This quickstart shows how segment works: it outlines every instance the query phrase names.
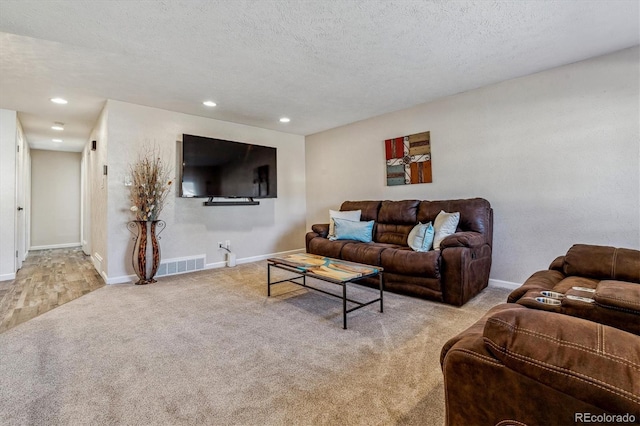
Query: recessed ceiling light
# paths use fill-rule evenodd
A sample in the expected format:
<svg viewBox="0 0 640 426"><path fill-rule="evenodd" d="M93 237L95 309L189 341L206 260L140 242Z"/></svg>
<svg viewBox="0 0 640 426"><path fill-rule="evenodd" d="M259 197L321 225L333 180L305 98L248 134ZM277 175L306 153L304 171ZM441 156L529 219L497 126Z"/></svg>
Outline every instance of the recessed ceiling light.
<svg viewBox="0 0 640 426"><path fill-rule="evenodd" d="M217 104L215 102L211 101L207 100L209 101L204 101L203 104L204 105L208 107L215 107Z"/></svg>
<svg viewBox="0 0 640 426"><path fill-rule="evenodd" d="M279 121L283 123L287 123L290 122L290 118L285 117L281 117Z"/></svg>
<svg viewBox="0 0 640 426"><path fill-rule="evenodd" d="M51 128L54 130L56 130L60 131L64 130L64 124L59 122L55 122L53 126Z"/></svg>
<svg viewBox="0 0 640 426"><path fill-rule="evenodd" d="M64 141L61 139L52 139L53 142L60 143Z"/></svg>
<svg viewBox="0 0 640 426"><path fill-rule="evenodd" d="M69 102L65 99L61 98L50 98L51 102L58 104L66 104Z"/></svg>

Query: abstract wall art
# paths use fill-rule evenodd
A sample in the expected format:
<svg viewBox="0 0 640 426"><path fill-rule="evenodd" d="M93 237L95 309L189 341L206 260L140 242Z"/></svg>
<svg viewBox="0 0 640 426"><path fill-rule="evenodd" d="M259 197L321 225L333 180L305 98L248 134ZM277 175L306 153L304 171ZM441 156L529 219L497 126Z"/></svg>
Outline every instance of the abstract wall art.
<svg viewBox="0 0 640 426"><path fill-rule="evenodd" d="M385 140L385 146L387 177L387 186L392 186L432 182L432 172L430 138L430 131L421 133Z"/></svg>

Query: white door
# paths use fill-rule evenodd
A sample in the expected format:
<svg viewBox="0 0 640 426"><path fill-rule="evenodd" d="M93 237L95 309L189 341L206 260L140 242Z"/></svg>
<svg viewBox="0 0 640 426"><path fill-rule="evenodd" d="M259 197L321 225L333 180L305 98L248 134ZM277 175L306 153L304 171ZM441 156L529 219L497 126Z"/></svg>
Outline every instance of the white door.
<svg viewBox="0 0 640 426"><path fill-rule="evenodd" d="M26 217L25 176L25 158L26 154L22 132L18 131L16 141L16 204L17 208L16 217L16 270L20 269L26 253Z"/></svg>

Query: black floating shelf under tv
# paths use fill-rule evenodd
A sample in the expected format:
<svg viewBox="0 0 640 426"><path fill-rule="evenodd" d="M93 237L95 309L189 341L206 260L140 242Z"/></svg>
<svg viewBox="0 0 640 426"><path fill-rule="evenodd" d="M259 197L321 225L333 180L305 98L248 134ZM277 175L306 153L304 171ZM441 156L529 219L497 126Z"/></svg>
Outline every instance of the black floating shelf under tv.
<svg viewBox="0 0 640 426"><path fill-rule="evenodd" d="M211 197L210 199L202 204L205 206L240 206L255 205L259 205L260 203L252 198L247 198L246 200L232 201L213 201Z"/></svg>

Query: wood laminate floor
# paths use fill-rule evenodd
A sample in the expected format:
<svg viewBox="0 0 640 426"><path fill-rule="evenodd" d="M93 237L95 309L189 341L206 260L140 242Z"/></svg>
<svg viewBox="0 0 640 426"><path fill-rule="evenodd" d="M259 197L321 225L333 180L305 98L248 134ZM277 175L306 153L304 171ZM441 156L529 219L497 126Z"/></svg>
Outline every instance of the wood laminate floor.
<svg viewBox="0 0 640 426"><path fill-rule="evenodd" d="M21 268L16 275L16 279L12 281L0 282L0 333L50 310L54 308L103 286L104 282L91 263L88 257L79 248L53 249L30 251Z"/></svg>

